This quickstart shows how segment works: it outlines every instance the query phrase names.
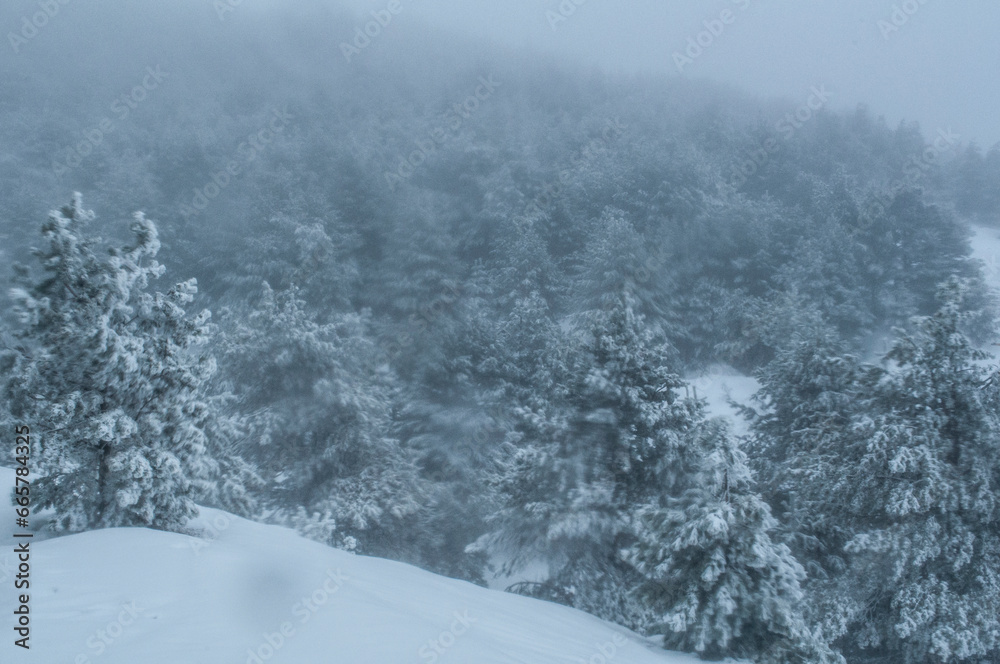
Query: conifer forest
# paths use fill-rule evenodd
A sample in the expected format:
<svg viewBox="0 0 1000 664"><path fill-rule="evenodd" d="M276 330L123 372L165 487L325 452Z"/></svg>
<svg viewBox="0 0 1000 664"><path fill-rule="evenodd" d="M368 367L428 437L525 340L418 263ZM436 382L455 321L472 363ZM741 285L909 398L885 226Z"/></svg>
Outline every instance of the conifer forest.
<svg viewBox="0 0 1000 664"><path fill-rule="evenodd" d="M678 663L697 659L772 664L1000 664L1000 128L996 123L999 8L920 1L783 3L713 0L675 7L643 0L566 0L475 2L388 0L11 1L0 10L0 238L3 307L0 311L0 598L3 662L150 663Z"/></svg>

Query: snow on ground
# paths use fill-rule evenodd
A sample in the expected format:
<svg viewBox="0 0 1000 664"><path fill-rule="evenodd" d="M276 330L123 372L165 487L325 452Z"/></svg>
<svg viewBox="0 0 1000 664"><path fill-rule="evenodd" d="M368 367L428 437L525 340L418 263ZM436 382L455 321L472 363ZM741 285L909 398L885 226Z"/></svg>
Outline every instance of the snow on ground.
<svg viewBox="0 0 1000 664"><path fill-rule="evenodd" d="M738 434L746 434L748 429L747 424L730 402L749 405L751 396L761 387L755 378L745 375L725 364L718 364L710 367L700 374L689 376L686 379L697 392L697 396L706 400L709 416L724 416L730 419L733 431Z"/></svg>
<svg viewBox="0 0 1000 664"><path fill-rule="evenodd" d="M971 240L972 252L973 257L982 261L985 267L984 272L987 283L992 288L1000 290L1000 229L974 225L972 227L973 236Z"/></svg>
<svg viewBox="0 0 1000 664"><path fill-rule="evenodd" d="M31 650L13 647L14 576L12 510L0 516L0 603L3 662L49 664L274 664L400 664L423 662L427 664L611 664L694 664L696 657L667 652L627 630L563 606L481 588L392 561L349 554L304 539L288 529L251 522L217 510L204 509L195 524L206 531L202 538L138 528L109 529L31 542ZM13 472L0 468L0 488L13 486Z"/></svg>
<svg viewBox="0 0 1000 664"><path fill-rule="evenodd" d="M504 590L519 582L544 582L549 576L549 566L545 561L537 560L526 564L511 574L490 574L485 577L488 587L499 590ZM500 571L507 561L502 556L495 556L490 561L493 568Z"/></svg>
<svg viewBox="0 0 1000 664"><path fill-rule="evenodd" d="M983 226L971 225L973 235L971 239L972 254L974 258L983 262L984 270L984 278L987 285L996 296L1000 296L1000 229ZM993 366L1000 358L1000 347L993 345L988 345L983 349L993 357L982 364Z"/></svg>

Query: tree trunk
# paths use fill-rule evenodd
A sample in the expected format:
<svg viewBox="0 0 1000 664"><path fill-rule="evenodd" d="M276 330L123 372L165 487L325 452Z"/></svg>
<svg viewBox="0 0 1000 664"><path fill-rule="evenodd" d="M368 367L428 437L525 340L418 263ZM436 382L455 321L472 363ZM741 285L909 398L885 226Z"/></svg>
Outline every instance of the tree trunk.
<svg viewBox="0 0 1000 664"><path fill-rule="evenodd" d="M93 517L92 521L92 525L98 527L103 527L108 525L105 521L108 510L110 506L110 498L108 495L108 484L110 471L108 467L111 453L111 444L107 441L102 441L98 449L98 457L99 461L98 474L98 485L97 489L98 495L96 513Z"/></svg>

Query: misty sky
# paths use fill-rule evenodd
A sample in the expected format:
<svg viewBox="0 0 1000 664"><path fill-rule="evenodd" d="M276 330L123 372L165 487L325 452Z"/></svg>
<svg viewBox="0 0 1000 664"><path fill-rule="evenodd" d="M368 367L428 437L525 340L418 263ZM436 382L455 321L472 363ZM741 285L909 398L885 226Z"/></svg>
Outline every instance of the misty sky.
<svg viewBox="0 0 1000 664"><path fill-rule="evenodd" d="M401 0L400 20L417 20L513 46L559 53L575 61L596 63L609 70L679 74L672 54L683 51L705 28L703 22L719 18L722 10L731 10L731 20L694 61L685 65L683 75L731 83L755 94L806 100L811 86L825 85L833 94L832 107L853 108L858 102L867 102L875 113L884 114L893 125L902 119L919 121L926 135L947 127L987 148L1000 140L1000 3L993 0L907 0L696 0L585 0L568 19L551 25L546 11L557 11L561 0ZM389 0L345 0L352 9L363 12L383 9ZM895 6L898 29L890 31ZM342 31L349 37L354 26Z"/></svg>

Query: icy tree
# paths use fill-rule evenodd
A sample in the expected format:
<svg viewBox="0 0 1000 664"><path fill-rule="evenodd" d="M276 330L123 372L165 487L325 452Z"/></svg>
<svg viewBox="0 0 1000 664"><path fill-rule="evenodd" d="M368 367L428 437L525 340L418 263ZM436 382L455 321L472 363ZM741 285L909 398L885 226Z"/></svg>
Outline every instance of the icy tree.
<svg viewBox="0 0 1000 664"><path fill-rule="evenodd" d="M513 568L532 560L546 560L552 573L548 583L573 600L574 606L641 628L644 614L621 589L637 583L635 571L621 559L620 551L633 541L628 518L633 505L671 488L676 480L683 441L701 409L696 401L679 396L680 379L669 368L674 363L671 351L634 310L634 299L625 291L609 311L596 314L583 349L569 367L568 388L563 395L530 400L517 411L517 423L509 440L509 453L502 459L498 483L504 504L493 520L494 532L479 543L509 550Z"/></svg>
<svg viewBox="0 0 1000 664"><path fill-rule="evenodd" d="M41 433L33 462L39 478L32 488L36 507L55 510L54 528L67 530L120 526L146 526L175 530L196 513L194 499L204 494L216 480L219 469L209 452L211 445L205 431L215 426L215 410L201 392L216 366L212 357L197 349L209 336L209 311L190 316L185 311L197 291L194 280L179 283L165 293L149 291L150 282L163 274L165 268L154 260L160 246L154 224L137 212L130 226L135 243L99 256L100 241L86 235L85 226L95 215L83 209L79 193L70 205L52 213L42 228L45 246L36 252L44 274L34 280L27 268L19 268L19 287L12 291L22 323L16 350L5 354L6 389L15 416Z"/></svg>
<svg viewBox="0 0 1000 664"><path fill-rule="evenodd" d="M409 454L390 433L394 378L379 348L367 337L365 316L333 313L329 322L320 322L306 308L295 287L278 293L265 284L258 306L235 324L223 344L228 378L235 382L242 409L248 413L255 443L249 452L269 478L270 502L286 520L311 533L326 533L324 541L350 548L358 544L368 552L390 552L395 524L417 508L417 474Z"/></svg>
<svg viewBox="0 0 1000 664"><path fill-rule="evenodd" d="M856 463L844 469L850 481L850 515L858 531L846 547L854 556L852 592L860 606L850 633L855 644L878 655L889 651L904 662L971 661L997 657L1000 646L1000 571L996 562L1000 553L1000 427L997 420L996 386L989 382L987 372L978 362L986 356L972 347L961 331L963 283L953 278L940 287L941 307L935 315L917 320L917 333L900 337L886 358L896 364L876 387L869 414L857 420L854 431L862 443Z"/></svg>
<svg viewBox="0 0 1000 664"><path fill-rule="evenodd" d="M787 547L771 538L777 524L766 503L755 493L745 456L719 419L703 422L690 444L701 455L687 480L689 488L676 498L667 496L638 510L636 528L638 540L629 552L629 559L645 577L638 593L654 608L665 647L696 652L710 660L729 656L776 664L791 661L837 661L837 657L814 638L801 616L801 582L806 575Z"/></svg>
<svg viewBox="0 0 1000 664"><path fill-rule="evenodd" d="M977 661L997 655L1000 605L996 557L1000 547L996 506L1000 468L997 388L982 365L983 353L974 349L962 332L962 282L953 278L940 287L941 307L935 315L917 319L914 333L900 335L886 358L887 367L866 366L838 352L835 343L804 341L763 374L766 414L756 425L762 457L774 463L767 484L785 519L789 538L815 578L806 587L811 623L837 642L852 661L890 660L906 662Z"/></svg>
<svg viewBox="0 0 1000 664"><path fill-rule="evenodd" d="M862 406L868 371L855 356L848 354L832 332L821 327L799 329L779 352L776 358L757 374L762 387L755 397L761 412L754 412L753 436L748 447L758 478L760 490L780 521L780 539L789 545L796 557L807 569L810 598L809 606L826 620L842 609L840 597L825 592L824 585L845 570L843 546L852 534L843 518L840 504L849 498L849 492L831 493L829 486L817 479L842 476L852 417Z"/></svg>

